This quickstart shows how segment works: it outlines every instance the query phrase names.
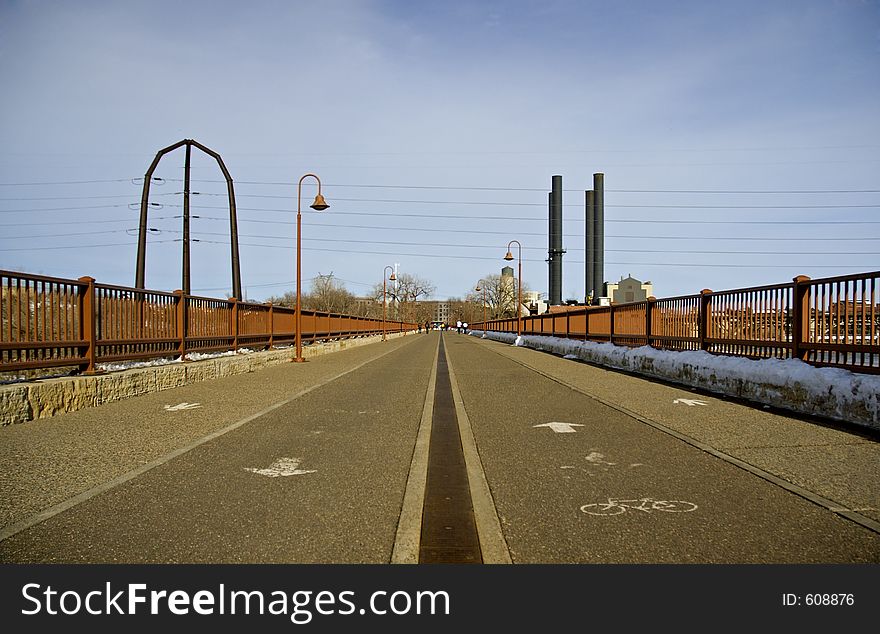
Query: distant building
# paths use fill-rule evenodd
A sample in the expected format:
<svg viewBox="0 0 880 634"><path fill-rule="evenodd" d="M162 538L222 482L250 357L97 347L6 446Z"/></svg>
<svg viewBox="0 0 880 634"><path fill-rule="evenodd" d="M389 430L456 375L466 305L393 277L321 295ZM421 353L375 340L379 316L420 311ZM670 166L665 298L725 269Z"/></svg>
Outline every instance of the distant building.
<svg viewBox="0 0 880 634"><path fill-rule="evenodd" d="M653 286L650 281L642 282L634 278L630 275L625 278L621 277L621 280L617 283L605 283L605 297L609 298L610 302L616 304L621 304L645 301L649 297L653 295Z"/></svg>
<svg viewBox="0 0 880 634"><path fill-rule="evenodd" d="M517 291L513 268L508 266L502 267L500 281L501 287L510 289L510 293L516 293ZM528 292L524 292L522 297L523 303L520 307L519 312L521 316L526 316L530 315L529 302L527 299ZM518 302L518 297L514 294L514 302Z"/></svg>
<svg viewBox="0 0 880 634"><path fill-rule="evenodd" d="M446 301L428 300L418 301L419 305L429 310L431 315L431 319L433 322L444 323L449 323L451 311L451 304Z"/></svg>
<svg viewBox="0 0 880 634"><path fill-rule="evenodd" d="M538 291L525 291L523 294L523 304L528 310L530 314L542 314L547 312L548 306L547 302L542 297L542 293Z"/></svg>
<svg viewBox="0 0 880 634"><path fill-rule="evenodd" d="M515 280L514 271L512 267L506 266L501 269L501 277L500 282L502 286L515 290Z"/></svg>

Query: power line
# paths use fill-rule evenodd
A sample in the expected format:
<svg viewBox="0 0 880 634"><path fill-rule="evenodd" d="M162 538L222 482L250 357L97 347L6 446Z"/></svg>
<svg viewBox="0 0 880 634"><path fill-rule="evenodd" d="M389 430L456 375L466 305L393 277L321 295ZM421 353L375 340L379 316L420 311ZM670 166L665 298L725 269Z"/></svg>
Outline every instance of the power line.
<svg viewBox="0 0 880 634"><path fill-rule="evenodd" d="M604 192L619 193L665 193L688 194L836 194L859 193L880 193L880 189L800 189L748 190L714 189L699 190L691 189L621 189L605 188ZM354 184L325 183L323 187L378 189L461 191L536 192L547 193L550 187L538 188L453 186ZM235 184L278 186L295 186L294 181L267 181L239 180ZM192 179L192 182L225 184L226 180L202 179ZM584 193L585 187L577 189L563 189L564 192L575 193ZM173 179L165 179L174 182L183 182L183 179Z"/></svg>
<svg viewBox="0 0 880 634"><path fill-rule="evenodd" d="M121 208L128 207L128 204L110 204L108 205L99 205L80 207L60 207L52 208L30 209L0 210L0 213L40 213L44 212L86 210L117 208Z"/></svg>
<svg viewBox="0 0 880 634"><path fill-rule="evenodd" d="M605 218L606 223L620 222L624 223L685 224L743 224L822 225L858 224L880 224L880 221L744 221L740 220L722 221L700 220L650 220ZM487 216L465 215L400 213L366 212L350 212L334 211L332 216L373 216L397 218L402 217L413 217L423 219L433 219L492 220L531 221L547 222L546 218L525 218L505 216ZM290 213L290 209L244 208L238 207L238 211L249 211L273 213ZM223 207L201 205L190 207L200 209L226 209ZM584 222L584 218L568 218L566 222ZM165 205L169 207L180 207L180 205Z"/></svg>
<svg viewBox="0 0 880 634"><path fill-rule="evenodd" d="M723 194L727 195L744 194L838 194L861 193L880 193L880 189L786 189L766 190L696 189L618 189L606 188L604 192L615 193L651 193L662 194L666 193L685 194ZM482 191L547 192L550 188L481 187L469 186L396 185L362 184L350 184L328 183L323 187L419 190L460 191ZM0 183L0 186L39 186L130 182L135 179L128 178L124 179L103 179L72 181L51 181L8 183ZM234 180L238 184L278 186L295 186L295 182L281 181ZM226 180L212 179L192 179L192 182L213 183L226 183ZM583 192L585 189L566 189L562 191L572 193ZM183 179L168 178L163 180L183 183ZM71 199L80 198L102 198L100 197L70 197ZM21 198L3 200L38 200Z"/></svg>
<svg viewBox="0 0 880 634"><path fill-rule="evenodd" d="M859 236L835 237L805 237L801 238L788 236L778 237L737 237L724 236L720 237L704 236L662 236L650 235L646 236L605 234L606 238L665 240L673 239L688 240L728 240L761 241L863 241L880 240L880 236L872 237ZM499 235L509 235L510 231L499 231L412 227L390 227L386 225L358 225L311 223L311 227L324 227L336 229L344 228L349 229L368 229L386 231L396 231L452 233ZM294 226L296 222L252 219L239 219L239 222L250 223L287 225ZM520 232L516 235L523 236L535 236L546 237L546 232ZM205 216L194 216L195 218L228 222L228 218ZM573 239L584 239L584 234L580 233L576 234L568 233L562 237Z"/></svg>
<svg viewBox="0 0 880 634"><path fill-rule="evenodd" d="M129 229L120 229L116 230L94 231L59 234L27 235L0 236L0 240L38 239L75 236L104 234L113 233L127 233L133 230Z"/></svg>
<svg viewBox="0 0 880 634"><path fill-rule="evenodd" d="M27 197L5 198L0 198L0 201L32 201L55 200L75 200L98 199L123 198L131 198L131 194L125 194L123 195L104 195L82 196L43 197Z"/></svg>
<svg viewBox="0 0 880 634"><path fill-rule="evenodd" d="M132 218L122 218L113 220L86 220L64 221L39 222L21 223L0 223L0 227L10 227L25 226L23 227L38 226L77 225L94 224L121 223L128 223L132 222ZM179 218L182 216L163 216L150 218L152 221Z"/></svg>
<svg viewBox="0 0 880 634"><path fill-rule="evenodd" d="M605 238L620 239L645 240L694 240L749 241L788 242L813 241L830 242L841 241L880 241L880 236L868 237L862 236L832 237L828 236L818 237L798 237L784 236L780 237L716 236L689 236L626 235L606 234ZM509 235L510 231L498 231L401 227L392 227L377 225L312 224L313 227L326 227L336 229L366 229L384 231L397 231L486 235ZM33 223L0 223L0 227L16 227L99 224L114 223L129 223L132 219L121 219L117 220L103 220ZM249 219L240 219L238 222L294 226L296 222ZM71 235L84 235L66 233L64 234L49 234L38 236L14 236L14 238L53 237L65 237ZM196 215L192 219L199 219L228 222L228 218ZM546 237L546 233L521 231L516 234L522 236ZM563 236L568 239L583 239L584 235L568 233ZM151 221L174 219L179 219L179 216L163 216L152 218ZM116 231L136 231L136 228ZM88 232L92 233L107 233L105 232ZM275 238L284 236L271 236Z"/></svg>
<svg viewBox="0 0 880 634"><path fill-rule="evenodd" d="M102 179L98 180L63 181L36 182L0 183L0 186L27 186L60 185L89 184L105 183L124 182L130 182L132 179Z"/></svg>
<svg viewBox="0 0 880 634"><path fill-rule="evenodd" d="M672 249L660 250L638 249L605 249L606 252L632 253L671 253L704 254L737 254L760 255L878 255L877 251L863 252L850 252L843 254L839 252L823 252L809 251L805 252L785 251L721 251L716 249L712 250L688 250ZM479 245L466 244L396 241L368 240L333 238L301 238L305 242L321 242L355 244L385 245L398 246L419 246L445 248L468 248L488 250L497 248L498 245L477 244ZM240 238L275 239L288 239L288 236L256 235L239 234ZM544 251L545 247L524 246L523 249ZM226 235L225 233L207 232L201 232L200 235ZM569 251L585 251L583 248L574 247L567 249ZM167 231L170 233L181 234L181 231Z"/></svg>
<svg viewBox="0 0 880 634"><path fill-rule="evenodd" d="M749 264L716 264L633 262L612 262L606 261L605 265L624 266L649 266L701 268L705 267L720 268L797 268L803 269L812 268L846 269L863 268L858 265L837 265L797 264L775 265ZM407 253L372 251L359 251L358 255L383 255L396 257L433 258L498 261L502 259L483 256L460 256L441 254ZM240 243L240 246L294 250L294 246L255 244ZM351 251L342 249L313 248L303 247L304 251L343 253L351 255ZM228 242L205 240L199 240L200 243L228 245ZM543 263L546 261L524 258L522 262ZM585 261L571 260L569 264L585 264Z"/></svg>
<svg viewBox="0 0 880 634"><path fill-rule="evenodd" d="M756 221L734 220L717 221L707 220L655 220L606 218L605 223L688 224L744 224L767 225L867 225L880 224L878 221L848 221L844 220L830 221ZM423 219L435 218L440 219L486 220L529 221L547 222L545 218L525 218L506 216L485 216L441 214L390 213L376 212L348 212L334 211L333 216L348 215L358 216L401 217L413 217ZM22 210L0 210L0 213L34 213L77 210L87 210L128 207L126 205L100 205L85 207L68 207ZM290 209L246 208L239 207L237 211L249 211L269 213L290 213ZM225 209L225 207L209 206L191 206L195 209ZM567 218L564 222L584 222L584 218ZM180 208L182 205L162 205L165 207Z"/></svg>
<svg viewBox="0 0 880 634"><path fill-rule="evenodd" d="M694 240L775 241L865 241L880 240L880 236L859 236L835 237L831 236L815 237L798 237L784 236L780 237L714 236L665 236L649 235L643 236L606 234L606 238L665 240L675 239ZM324 227L336 229L344 228L438 233L455 233L489 235L509 235L510 231L496 231L486 230L388 226L384 225L360 225L312 223L312 227ZM89 220L11 223L0 223L0 227L17 227L125 223L130 223L133 219L123 218L111 220ZM250 223L294 226L296 222L239 218L239 223ZM193 215L192 219L201 219L228 222L228 218L211 216ZM518 231L516 235L545 237L547 233ZM181 219L181 215L152 217L150 221ZM565 233L564 238L575 239L583 238L582 234ZM61 237L72 234L53 235L41 236L44 237ZM650 221L636 220L633 222L656 222Z"/></svg>
<svg viewBox="0 0 880 634"><path fill-rule="evenodd" d="M638 205L628 204L609 204L605 203L604 208L685 209L790 209L826 209L849 208L880 208L880 204L856 204L820 205L684 205L642 204ZM430 200L348 198L333 197L333 200L347 202L368 202L418 204L511 206L530 206L547 207L547 203L487 201L452 201ZM252 194L244 194L236 197L249 198L296 200L296 197L288 196ZM584 204L564 204L563 207L571 207L582 208ZM199 195L216 196L226 196L226 194L212 193L202 193Z"/></svg>
<svg viewBox="0 0 880 634"><path fill-rule="evenodd" d="M103 244L83 245L73 245L46 247L12 248L0 249L0 252L32 251L45 250L81 249L92 248L100 248L124 246L129 247L136 246L137 243L131 242L124 243ZM151 244L174 242L177 240L153 240Z"/></svg>

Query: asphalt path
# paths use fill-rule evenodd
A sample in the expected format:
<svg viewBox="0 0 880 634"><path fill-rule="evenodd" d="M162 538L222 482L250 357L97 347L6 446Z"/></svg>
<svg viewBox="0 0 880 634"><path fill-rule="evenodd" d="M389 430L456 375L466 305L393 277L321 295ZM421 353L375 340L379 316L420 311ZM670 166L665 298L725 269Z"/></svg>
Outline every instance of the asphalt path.
<svg viewBox="0 0 880 634"><path fill-rule="evenodd" d="M596 372L617 389L624 402L641 403L651 383L533 351L469 337L447 337L447 349L513 563L723 563L880 562L880 541L877 533L731 462L591 396L589 382L577 390L550 376L537 373L527 364L540 357L542 363L573 373ZM723 422L734 430L739 422L755 414L750 408L730 403ZM678 404L669 416L697 419L715 416ZM679 389L680 398L696 397Z"/></svg>
<svg viewBox="0 0 880 634"><path fill-rule="evenodd" d="M437 345L437 336L414 336L365 347L347 358L327 354L326 368L317 360L247 376L257 391L262 384L272 396L244 393L242 383L209 381L158 396L119 403L111 412L138 411L142 425L169 419L159 402L202 402L206 407L172 412L177 426L215 427L245 413L251 419L176 456L13 535L0 542L0 562L92 562L165 563L215 562L382 563L390 560L416 438ZM90 416L107 416L112 410L97 407ZM119 469L102 474L107 480ZM315 374L310 383L301 374ZM305 387L309 392L290 399ZM363 364L350 372L353 361ZM348 361L347 371L336 364ZM248 402L242 408L236 398Z"/></svg>

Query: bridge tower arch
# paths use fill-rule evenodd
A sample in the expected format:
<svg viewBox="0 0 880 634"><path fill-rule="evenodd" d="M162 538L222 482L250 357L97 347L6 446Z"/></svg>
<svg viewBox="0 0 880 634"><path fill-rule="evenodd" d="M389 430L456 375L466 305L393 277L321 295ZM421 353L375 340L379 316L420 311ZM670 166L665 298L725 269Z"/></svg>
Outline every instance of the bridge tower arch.
<svg viewBox="0 0 880 634"><path fill-rule="evenodd" d="M236 211L233 180L220 155L207 147L192 139L185 139L158 151L145 175L141 200L135 288L145 289L146 238L148 230L148 215L150 186L153 174L163 156L182 146L186 147L185 173L184 180L183 243L182 288L185 294L190 294L189 227L190 165L191 148L194 146L216 160L226 180L229 206L232 280L232 294L238 301L242 299Z"/></svg>

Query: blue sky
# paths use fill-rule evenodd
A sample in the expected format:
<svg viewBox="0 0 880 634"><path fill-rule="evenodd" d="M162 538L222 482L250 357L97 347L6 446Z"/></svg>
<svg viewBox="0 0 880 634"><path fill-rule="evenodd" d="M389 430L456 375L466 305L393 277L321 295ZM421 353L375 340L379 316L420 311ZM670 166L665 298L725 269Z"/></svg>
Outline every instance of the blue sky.
<svg viewBox="0 0 880 634"><path fill-rule="evenodd" d="M547 292L547 192L553 174L562 174L565 191L563 297L584 297L583 200L595 171L606 174L606 280L628 275L652 282L659 297L785 281L801 273L815 278L880 269L880 2L867 0L692 2L459 2L337 1L311 2L34 2L0 2L0 268L126 285L134 282L137 211L141 178L158 149L189 137L221 153L236 183L243 283L249 299L260 300L294 287L296 183L307 171L319 174L331 209L321 214L303 211L303 278L332 273L356 294L368 291L388 264L433 281L439 298L465 295L481 276L499 272L508 240L522 241L526 285ZM200 294L219 296L230 289L224 183L214 161L194 153L193 215L192 286ZM164 206L151 211L146 286L169 291L180 287L182 150L163 158L152 200ZM308 180L302 189L305 208L315 191Z"/></svg>

